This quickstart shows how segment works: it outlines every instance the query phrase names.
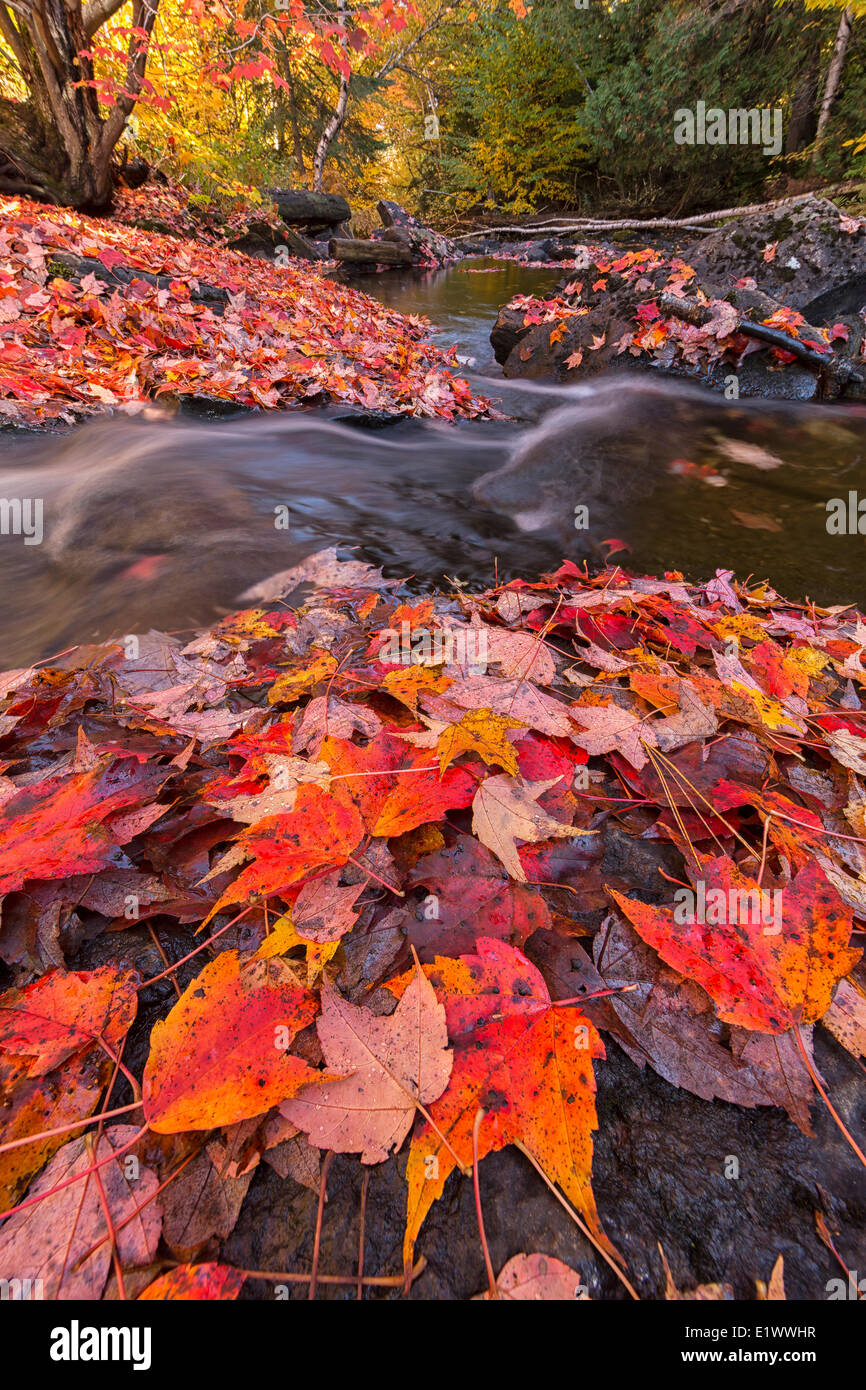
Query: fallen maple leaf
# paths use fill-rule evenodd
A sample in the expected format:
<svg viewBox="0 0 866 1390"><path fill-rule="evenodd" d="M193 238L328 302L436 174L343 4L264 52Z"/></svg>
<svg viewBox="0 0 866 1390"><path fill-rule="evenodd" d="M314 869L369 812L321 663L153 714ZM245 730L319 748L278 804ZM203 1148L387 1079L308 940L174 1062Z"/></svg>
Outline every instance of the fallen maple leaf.
<svg viewBox="0 0 866 1390"><path fill-rule="evenodd" d="M407 936L423 961L432 960L436 954L459 955L475 951L479 937L496 937L520 948L533 932L550 927L550 915L544 899L535 890L512 881L498 859L470 835L458 835L452 845L420 858L406 879L406 887L427 886L431 891L408 923Z"/></svg>
<svg viewBox="0 0 866 1390"><path fill-rule="evenodd" d="M377 1016L368 1009L348 1003L327 980L322 987L322 1012L316 1026L327 1066L349 1075L308 1086L280 1106L281 1114L306 1132L314 1145L337 1152L360 1152L363 1164L382 1162L401 1145L411 1126L418 1103L428 1103L440 1096L448 1082L452 1063L443 1008L419 966L391 1016Z"/></svg>
<svg viewBox="0 0 866 1390"><path fill-rule="evenodd" d="M59 1066L73 1055L102 1041L110 1049L118 1049L136 1016L137 995L132 971L122 972L113 967L103 967L90 973L51 971L22 990L12 989L0 997L0 1050L23 1059L27 1077L38 1077Z"/></svg>
<svg viewBox="0 0 866 1390"><path fill-rule="evenodd" d="M468 1167L473 1162L473 1127L479 1106L487 1111L479 1136L479 1159L512 1143L523 1142L552 1182L556 1181L587 1222L599 1243L612 1255L616 1253L601 1230L591 1188L592 1136L596 1123L593 1059L604 1057L604 1049L594 1026L574 1008L554 1007L541 974L521 952L502 942L481 938L477 954L454 959L439 957L424 969L445 1009L449 1038L454 1046L454 1063L447 1090L430 1105L431 1121L423 1120L413 1136L407 1168L409 1190L404 1259L411 1262L414 1243L426 1215L458 1161ZM398 996L408 987L407 975L387 984Z"/></svg>
<svg viewBox="0 0 866 1390"><path fill-rule="evenodd" d="M848 980L843 979L838 986L830 1006L822 1020L823 1024L846 1049L855 1057L866 1057L866 996Z"/></svg>
<svg viewBox="0 0 866 1390"><path fill-rule="evenodd" d="M667 1081L709 1101L718 1098L744 1107L783 1106L802 1132L812 1136L809 1108L815 1090L796 1040L789 1034L766 1035L733 1028L726 1037L714 1011L712 1001L702 988L666 965L626 920L613 916L593 940L595 967L577 943L562 943L560 949L548 947L533 955L549 983L554 998L612 989L620 992L585 1008L598 1027L610 1029L622 1047L640 1068L648 1063ZM803 1046L812 1051L807 1029Z"/></svg>
<svg viewBox="0 0 866 1390"><path fill-rule="evenodd" d="M196 1265L179 1265L158 1278L139 1295L139 1301L173 1300L186 1301L198 1301L211 1300L232 1301L237 1299L246 1277L243 1273L229 1266L216 1263L204 1263Z"/></svg>
<svg viewBox="0 0 866 1390"><path fill-rule="evenodd" d="M497 765L513 776L518 776L518 763L514 747L508 737L508 730L524 728L519 721L494 715L490 710L470 710L457 724L449 726L439 737L438 744L440 775L458 757L465 752L474 752L489 765Z"/></svg>
<svg viewBox="0 0 866 1390"><path fill-rule="evenodd" d="M53 879L75 874L95 872L121 858L118 843L102 822L118 810L149 800L169 775L166 769L142 766L136 756L104 759L89 772L49 778L12 796L0 809L0 895L20 888L28 879Z"/></svg>
<svg viewBox="0 0 866 1390"><path fill-rule="evenodd" d="M478 788L473 803L473 831L483 843L496 854L514 880L526 883L526 875L517 853L516 840L531 844L552 838L575 836L586 832L556 820L537 804L539 796L561 781L559 777L538 782L519 783L505 774L485 778Z"/></svg>
<svg viewBox="0 0 866 1390"><path fill-rule="evenodd" d="M563 1262L551 1256L521 1253L511 1258L502 1269L496 1280L497 1298L507 1301L563 1301L588 1300L589 1295L578 1274ZM489 1300L493 1297L488 1289L482 1294L475 1296L479 1300Z"/></svg>
<svg viewBox="0 0 866 1390"><path fill-rule="evenodd" d="M618 750L636 769L642 768L648 760L644 745L655 745L655 739L652 724L615 705L584 706L579 704L572 708L572 719L582 728L571 735L573 742L591 756Z"/></svg>
<svg viewBox="0 0 866 1390"><path fill-rule="evenodd" d="M254 824L238 838L237 846L255 859L225 891L210 913L208 920L225 906L247 900L251 897L278 894L317 870L344 865L363 837L363 825L355 808L326 793L315 784L305 784L299 787L292 811L282 815L270 816Z"/></svg>
<svg viewBox="0 0 866 1390"><path fill-rule="evenodd" d="M298 1032L312 1022L318 1008L318 998L301 987L287 965L279 959L242 962L235 950L221 952L189 985L166 1019L154 1024L143 1080L144 1113L150 1127L158 1133L210 1129L261 1114L292 1095L317 1073L287 1049Z"/></svg>
<svg viewBox="0 0 866 1390"><path fill-rule="evenodd" d="M138 1132L133 1126L114 1125L91 1143L89 1136L77 1138L62 1147L30 1189L30 1197L42 1199L11 1215L0 1228L0 1279L19 1280L24 1270L29 1279L43 1281L42 1297L52 1300L99 1299L102 1295L115 1248L119 1259L127 1266L147 1265L154 1259L163 1219L154 1198L159 1185L155 1172L139 1161L134 1181L129 1176L119 1153ZM114 1237L110 1240L105 1207L110 1211ZM101 1165L97 1173L89 1172L98 1161Z"/></svg>
<svg viewBox="0 0 866 1390"><path fill-rule="evenodd" d="M828 1009L837 983L858 961L862 952L849 948L852 924L851 914L817 865L810 861L783 890L780 930L763 922L759 914L739 905L760 900L760 888L724 856L707 861L701 869L707 885L708 910L710 888L723 894L725 905L722 922L700 922L690 912L684 921L674 921L673 909L637 902L611 889L612 896L642 938L656 950L665 962L702 986L714 1001L721 1020L766 1033L777 1033L819 1020ZM732 901L736 904L733 914L728 907Z"/></svg>

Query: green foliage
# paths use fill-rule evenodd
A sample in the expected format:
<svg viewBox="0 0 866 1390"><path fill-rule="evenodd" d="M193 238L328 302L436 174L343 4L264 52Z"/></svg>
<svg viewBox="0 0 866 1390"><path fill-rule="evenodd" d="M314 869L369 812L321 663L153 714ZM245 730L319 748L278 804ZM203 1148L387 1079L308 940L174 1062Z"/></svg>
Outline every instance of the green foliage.
<svg viewBox="0 0 866 1390"><path fill-rule="evenodd" d="M522 19L504 5L490 4L451 47L432 56L440 97L442 147L423 160L416 186L436 188L451 196L447 206L457 212L482 204L515 214L550 203L575 207L632 206L648 212L757 199L782 190L788 177L800 178L812 161L808 119L792 130L794 111L802 106L804 75L812 73L811 103L815 113L838 22L838 8L807 9L802 0L741 0L736 6L705 0L590 0L585 10L566 0L537 0ZM699 101L709 108L781 111L783 151L773 158L754 144L679 144L674 140L675 112L695 109ZM834 179L858 171L856 147L844 143L859 135L866 76L858 43L852 40L842 86L832 117L833 138L823 144L812 170ZM441 196L427 206L442 208Z"/></svg>
<svg viewBox="0 0 866 1390"><path fill-rule="evenodd" d="M509 212L520 213L549 201L573 201L579 172L587 162L589 149L582 122L583 82L575 65L565 60L563 46L568 47L580 21L574 9L560 4L561 27L550 27L538 6L521 21L509 10L494 10L476 19L453 66L446 92L442 122L442 175L450 185L474 201L491 197Z"/></svg>
<svg viewBox="0 0 866 1390"><path fill-rule="evenodd" d="M446 11L438 0L416 0L422 39L404 54L405 31L384 37L374 53L354 54L347 116L329 152L324 186L347 194L356 208L371 207L382 194L396 197L429 218L443 218L486 210L515 215L550 207L666 213L756 200L800 189L803 176L837 180L866 174L866 0L858 0L843 73L821 148L814 147L816 121L843 0L589 0L585 10L570 0L453 0ZM279 81L238 80L216 98L204 94L198 78L205 61L195 52L165 75L164 87L178 98L170 113L148 112L138 147L189 186L210 196L230 185L309 185L317 143L338 101L339 78L312 55L303 37L289 29L274 38L272 52ZM675 113L701 103L708 109L782 111L783 150L770 158L759 144L679 144L674 140ZM243 48L243 29L236 24L208 35L208 59ZM271 0L248 0L248 20L267 14ZM439 136L425 135L424 118L435 110L439 120ZM162 0L171 16L183 0Z"/></svg>

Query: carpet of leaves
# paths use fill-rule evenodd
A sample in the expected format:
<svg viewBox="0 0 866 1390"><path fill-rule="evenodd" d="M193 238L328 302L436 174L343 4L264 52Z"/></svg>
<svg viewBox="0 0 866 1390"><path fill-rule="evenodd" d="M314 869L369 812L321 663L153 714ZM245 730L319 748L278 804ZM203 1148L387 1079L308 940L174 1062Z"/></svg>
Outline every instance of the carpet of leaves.
<svg viewBox="0 0 866 1390"><path fill-rule="evenodd" d="M43 1278L46 1298L230 1299L263 1274L218 1263L258 1163L318 1192L334 1151L374 1165L408 1144L404 1267L390 1279L397 1293L424 1269L415 1247L426 1216L455 1169L469 1175L486 1154L515 1144L570 1207L582 1230L633 1294L623 1256L608 1240L591 1190L596 1076L611 1037L637 1062L704 1099L782 1108L807 1136L812 1105L831 1104L812 1060L812 1032L819 1024L858 1060L866 1054L866 982L859 943L866 920L866 727L862 707L866 625L855 610L788 603L765 584L739 585L728 571L701 585L632 576L615 566L593 578L570 563L541 580L409 599L371 566L324 551L262 586L263 605L230 615L190 642L157 633L73 651L0 676L0 952L10 987L0 998L0 1276ZM491 1274L487 1298L573 1298L580 1273L533 1251ZM607 859L604 833L613 824L627 843L665 847L653 880L638 883L625 858ZM122 963L124 934L147 928L166 965L147 980ZM76 966L82 946L105 941L109 953L96 969ZM684 887L706 897L707 914L674 908ZM782 912L743 909L763 892ZM148 1034L127 1049L143 1013ZM784 1297L778 1264L770 1297ZM696 1296L729 1297L721 1284Z"/></svg>
<svg viewBox="0 0 866 1390"><path fill-rule="evenodd" d="M17 199L0 201L0 420L30 428L71 423L107 409L137 412L156 401L198 396L258 408L298 408L335 402L360 410L454 419L489 415L491 405L450 369L450 357L423 339L431 328L425 319L393 312L352 287L338 284L307 263L258 260L203 240L184 240ZM53 258L62 254L99 261L107 271L132 270L163 277L158 283L142 278L116 288L92 272L77 278ZM201 285L222 293L219 301L197 299Z"/></svg>
<svg viewBox="0 0 866 1390"><path fill-rule="evenodd" d="M256 189L240 186L230 191L231 196L218 193L211 197L193 194L184 186L167 177L163 183L151 178L136 190L121 185L117 188L112 212L113 220L146 230L152 230L156 223L176 236L189 240L202 240L224 248L230 240L243 236L254 227L268 227L276 233L284 225L274 205L263 199Z"/></svg>

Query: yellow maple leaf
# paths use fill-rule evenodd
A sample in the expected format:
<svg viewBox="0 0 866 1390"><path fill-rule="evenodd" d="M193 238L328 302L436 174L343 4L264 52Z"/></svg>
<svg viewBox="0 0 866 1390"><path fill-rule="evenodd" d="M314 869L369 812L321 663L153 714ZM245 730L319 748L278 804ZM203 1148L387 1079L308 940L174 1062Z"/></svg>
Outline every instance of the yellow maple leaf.
<svg viewBox="0 0 866 1390"><path fill-rule="evenodd" d="M514 748L507 736L508 729L525 728L519 721L493 714L490 709L470 710L459 723L448 727L441 735L437 746L440 760L440 776L461 753L469 751L477 753L488 765L497 765L515 777L519 776L517 757Z"/></svg>
<svg viewBox="0 0 866 1390"><path fill-rule="evenodd" d="M413 666L389 672L382 681L383 688L393 697L413 710L417 707L419 695L423 693L443 693L452 683L450 679L437 673L429 667Z"/></svg>
<svg viewBox="0 0 866 1390"><path fill-rule="evenodd" d="M307 987L312 989L327 964L335 954L340 944L340 940L323 943L314 942L303 938L298 934L290 915L286 913L278 919L269 935L263 941L255 954L258 959L268 959L285 954L295 947L304 946L306 953Z"/></svg>
<svg viewBox="0 0 866 1390"><path fill-rule="evenodd" d="M281 675L271 687L268 693L269 704L296 700L318 683L332 675L337 669L336 659L328 652L315 652L311 660Z"/></svg>

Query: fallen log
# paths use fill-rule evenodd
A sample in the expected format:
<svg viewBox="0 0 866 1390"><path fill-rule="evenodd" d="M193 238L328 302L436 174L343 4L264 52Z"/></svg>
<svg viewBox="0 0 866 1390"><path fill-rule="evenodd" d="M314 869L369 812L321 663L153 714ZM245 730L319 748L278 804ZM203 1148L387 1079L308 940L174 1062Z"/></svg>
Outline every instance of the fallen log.
<svg viewBox="0 0 866 1390"><path fill-rule="evenodd" d="M658 218L645 221L634 221L628 220L612 222L569 221L541 228L529 225L500 226L489 228L482 227L472 232L451 237L452 241L457 242L506 233L519 233L524 241L537 239L533 234L542 230L546 236L556 236L579 232L626 230L644 230L674 228L680 231L690 231L706 235L712 228L708 225L701 225L699 219L683 222L665 218Z"/></svg>
<svg viewBox="0 0 866 1390"><path fill-rule="evenodd" d="M363 264L412 265L412 252L410 247L391 241L332 238L329 242L329 256L341 262Z"/></svg>
<svg viewBox="0 0 866 1390"><path fill-rule="evenodd" d="M816 195L812 192L763 203L723 209L701 214L695 214L685 219L659 218L644 220L629 219L607 220L595 218L556 218L540 223L511 226L484 227L453 237L454 241L468 240L480 236L504 233L520 233L529 240L533 233L542 229L548 235L556 235L570 232L667 229L705 233L708 229L707 224L799 204ZM862 188L862 181L850 181L817 191L822 198Z"/></svg>
<svg viewBox="0 0 866 1390"><path fill-rule="evenodd" d="M348 221L351 216L350 206L344 198L338 195L299 190L271 188L266 191L276 206L283 221L289 225L332 227Z"/></svg>

